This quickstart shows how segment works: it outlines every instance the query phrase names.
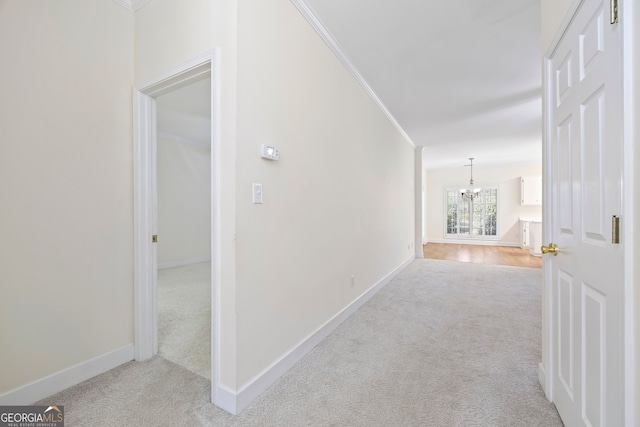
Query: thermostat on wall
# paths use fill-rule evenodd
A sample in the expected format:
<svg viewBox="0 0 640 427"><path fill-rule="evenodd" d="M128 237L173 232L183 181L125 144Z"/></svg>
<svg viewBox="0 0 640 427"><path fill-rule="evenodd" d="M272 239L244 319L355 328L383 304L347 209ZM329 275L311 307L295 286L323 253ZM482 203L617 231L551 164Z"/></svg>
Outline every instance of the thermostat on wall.
<svg viewBox="0 0 640 427"><path fill-rule="evenodd" d="M279 152L277 148L273 146L262 144L261 147L261 157L264 158L271 160L278 160L279 156Z"/></svg>

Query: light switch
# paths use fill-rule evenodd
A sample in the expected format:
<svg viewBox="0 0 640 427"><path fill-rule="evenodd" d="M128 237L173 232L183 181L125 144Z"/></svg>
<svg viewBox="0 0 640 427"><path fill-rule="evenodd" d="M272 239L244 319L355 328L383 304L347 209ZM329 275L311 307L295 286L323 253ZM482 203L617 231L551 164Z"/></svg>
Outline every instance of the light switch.
<svg viewBox="0 0 640 427"><path fill-rule="evenodd" d="M252 186L252 200L253 204L261 204L263 203L263 199L262 184L260 183L253 183Z"/></svg>

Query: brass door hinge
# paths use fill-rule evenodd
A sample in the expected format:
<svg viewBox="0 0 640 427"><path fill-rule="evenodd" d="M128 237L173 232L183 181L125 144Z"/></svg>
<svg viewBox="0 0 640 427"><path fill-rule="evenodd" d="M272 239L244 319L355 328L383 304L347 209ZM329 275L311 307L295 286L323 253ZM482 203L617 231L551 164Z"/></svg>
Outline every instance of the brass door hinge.
<svg viewBox="0 0 640 427"><path fill-rule="evenodd" d="M610 0L610 24L614 24L618 22L618 0Z"/></svg>
<svg viewBox="0 0 640 427"><path fill-rule="evenodd" d="M158 236L156 235L152 235L152 241L153 243L157 243L158 241Z"/></svg>
<svg viewBox="0 0 640 427"><path fill-rule="evenodd" d="M616 215L612 215L612 244L619 244L620 242L620 217Z"/></svg>

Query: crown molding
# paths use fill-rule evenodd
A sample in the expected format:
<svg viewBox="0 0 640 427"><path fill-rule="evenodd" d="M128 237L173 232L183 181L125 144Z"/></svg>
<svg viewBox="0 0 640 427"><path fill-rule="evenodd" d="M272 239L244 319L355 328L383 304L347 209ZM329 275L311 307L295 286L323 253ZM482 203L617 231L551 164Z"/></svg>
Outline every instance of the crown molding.
<svg viewBox="0 0 640 427"><path fill-rule="evenodd" d="M320 36L348 70L374 102L387 117L400 133L411 147L416 148L415 144L393 116L381 100L349 59L345 53L329 32L310 6L303 0L291 0L303 16Z"/></svg>
<svg viewBox="0 0 640 427"><path fill-rule="evenodd" d="M148 3L151 0L113 0L114 2L128 10L132 12L134 12L138 10Z"/></svg>

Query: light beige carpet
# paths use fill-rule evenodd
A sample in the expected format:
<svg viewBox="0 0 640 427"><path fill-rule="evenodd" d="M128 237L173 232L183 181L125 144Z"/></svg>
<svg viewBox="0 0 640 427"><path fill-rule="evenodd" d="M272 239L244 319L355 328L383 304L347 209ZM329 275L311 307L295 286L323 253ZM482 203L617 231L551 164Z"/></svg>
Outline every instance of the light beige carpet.
<svg viewBox="0 0 640 427"><path fill-rule="evenodd" d="M204 262L177 267L159 270L158 275L157 297L158 305L158 337L159 355L205 378L210 379L211 339L211 262Z"/></svg>
<svg viewBox="0 0 640 427"><path fill-rule="evenodd" d="M209 404L209 381L159 356L146 363L131 362L45 400L39 403L65 405L68 426L461 426L562 426L556 410L545 398L537 380L537 365L540 360L540 295L541 271L537 269L482 265L423 259L416 260L239 416L234 417Z"/></svg>

